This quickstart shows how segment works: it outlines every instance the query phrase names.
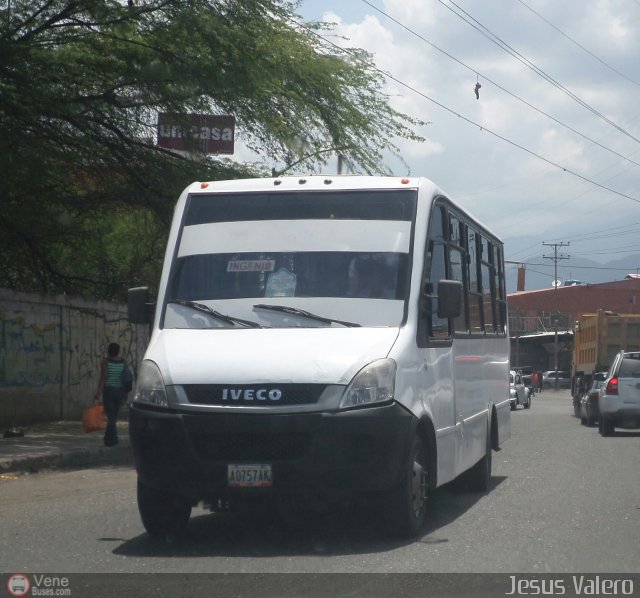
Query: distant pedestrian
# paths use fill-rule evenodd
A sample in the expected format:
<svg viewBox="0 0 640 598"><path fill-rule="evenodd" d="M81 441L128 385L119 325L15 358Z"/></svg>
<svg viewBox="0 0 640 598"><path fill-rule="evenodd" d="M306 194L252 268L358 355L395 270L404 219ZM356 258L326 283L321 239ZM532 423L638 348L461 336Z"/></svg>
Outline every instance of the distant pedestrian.
<svg viewBox="0 0 640 598"><path fill-rule="evenodd" d="M538 371L539 383L539 392L541 393L543 392L544 382L543 373L542 371Z"/></svg>
<svg viewBox="0 0 640 598"><path fill-rule="evenodd" d="M113 446L118 444L117 429L116 424L119 410L122 404L126 399L128 393L123 384L123 374L126 364L120 353L120 345L112 342L108 347L107 356L102 359L99 382L95 397L97 403L101 396L107 420L104 439L105 446Z"/></svg>
<svg viewBox="0 0 640 598"><path fill-rule="evenodd" d="M538 391L539 393L539 375L537 371L533 371L531 375L531 383L534 396Z"/></svg>

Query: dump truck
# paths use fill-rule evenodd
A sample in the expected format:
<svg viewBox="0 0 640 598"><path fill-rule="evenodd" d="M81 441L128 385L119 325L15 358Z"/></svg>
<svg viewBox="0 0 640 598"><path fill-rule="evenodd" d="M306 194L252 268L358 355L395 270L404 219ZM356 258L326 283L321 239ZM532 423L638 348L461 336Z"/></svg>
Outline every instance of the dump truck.
<svg viewBox="0 0 640 598"><path fill-rule="evenodd" d="M574 338L574 348L572 360L572 394L574 401L579 400L590 386L594 373L601 371L606 371L619 351L640 351L640 314L621 314L599 309L596 313L581 314L576 322Z"/></svg>

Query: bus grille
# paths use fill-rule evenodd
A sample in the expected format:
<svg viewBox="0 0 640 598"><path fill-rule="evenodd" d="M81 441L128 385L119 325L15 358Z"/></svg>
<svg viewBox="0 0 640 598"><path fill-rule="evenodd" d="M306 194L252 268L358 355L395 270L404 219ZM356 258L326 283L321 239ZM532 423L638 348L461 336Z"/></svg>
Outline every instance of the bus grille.
<svg viewBox="0 0 640 598"><path fill-rule="evenodd" d="M194 441L197 451L201 458L209 460L219 460L229 462L244 462L251 461L256 462L289 461L299 459L306 451L309 441L309 435L291 433L277 434L260 434L254 433L242 434L202 434L195 436Z"/></svg>

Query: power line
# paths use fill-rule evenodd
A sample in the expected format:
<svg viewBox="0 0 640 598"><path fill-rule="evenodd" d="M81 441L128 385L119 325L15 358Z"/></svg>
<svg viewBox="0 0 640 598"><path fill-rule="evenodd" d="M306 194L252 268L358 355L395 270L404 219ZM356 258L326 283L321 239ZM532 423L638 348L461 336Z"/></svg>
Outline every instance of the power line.
<svg viewBox="0 0 640 598"><path fill-rule="evenodd" d="M616 249L604 249L600 251L582 252L574 253L574 255L584 256L603 255L614 255L627 254L631 252L636 251L640 253L640 245L631 245Z"/></svg>
<svg viewBox="0 0 640 598"><path fill-rule="evenodd" d="M606 67L628 81L640 87L640 83L626 75L614 67L610 65L571 37L558 27L551 22L522 0L516 0L521 4L537 16L551 27L578 47L598 61Z"/></svg>
<svg viewBox="0 0 640 598"><path fill-rule="evenodd" d="M388 19L447 57L475 74L482 76L483 80L490 82L494 86L535 111L586 140L611 153L639 167L640 163L593 139L584 134L542 110L521 97L505 88L485 75L439 47L415 31L381 9L377 7L368 0L362 0L362 2L386 17Z"/></svg>
<svg viewBox="0 0 640 598"><path fill-rule="evenodd" d="M450 113L470 124L509 144L550 165L604 190L637 203L640 203L640 199L623 193L606 186L557 163L521 145L466 117L401 80L371 63L366 66L380 74L384 77L396 83L429 101ZM341 47L316 32L312 29L290 18L292 23L310 33L341 52L348 54L355 58L359 58L355 53L346 48Z"/></svg>
<svg viewBox="0 0 640 598"><path fill-rule="evenodd" d="M627 272L630 270L627 268L619 268L603 266L583 266L570 264L564 267L569 268L577 270L597 270L614 271ZM549 264L534 262L530 262L519 260L519 262L526 266L550 267Z"/></svg>
<svg viewBox="0 0 640 598"><path fill-rule="evenodd" d="M471 15L459 6L452 0L436 0L446 8L503 50L558 89L570 97L575 101L601 119L628 137L640 143L640 140L591 106L549 75L491 31ZM462 15L464 14L477 24L476 25ZM450 6L452 5L463 14L457 12Z"/></svg>

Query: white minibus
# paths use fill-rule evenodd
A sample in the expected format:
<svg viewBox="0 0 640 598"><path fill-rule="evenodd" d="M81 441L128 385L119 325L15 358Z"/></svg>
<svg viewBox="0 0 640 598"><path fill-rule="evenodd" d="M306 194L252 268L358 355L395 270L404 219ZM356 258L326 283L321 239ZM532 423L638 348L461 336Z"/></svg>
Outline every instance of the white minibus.
<svg viewBox="0 0 640 598"><path fill-rule="evenodd" d="M176 206L156 301L151 303L147 286L129 290L129 319L136 324L152 320L152 335L138 375L130 416L130 433L138 479L138 506L144 526L151 535L164 537L184 531L193 506L201 504L216 512L258 499L319 509L356 500L375 500L394 531L409 537L418 535L426 518L428 492L463 475L469 488L481 492L490 486L492 453L510 434L509 347L502 242L425 178L341 176L310 176L194 183L183 192Z"/></svg>

